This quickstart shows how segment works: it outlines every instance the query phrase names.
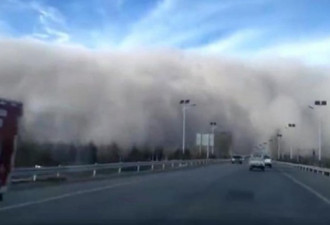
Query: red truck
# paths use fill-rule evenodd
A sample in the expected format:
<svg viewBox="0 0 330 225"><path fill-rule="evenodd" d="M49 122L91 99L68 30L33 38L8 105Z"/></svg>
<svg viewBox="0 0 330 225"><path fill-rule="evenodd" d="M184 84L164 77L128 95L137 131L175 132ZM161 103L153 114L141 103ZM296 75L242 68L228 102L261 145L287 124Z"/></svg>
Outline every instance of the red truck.
<svg viewBox="0 0 330 225"><path fill-rule="evenodd" d="M23 104L19 102L2 99L0 97L0 202L3 198L3 195L7 189L9 182L10 177L10 173L14 165L15 156L16 150L16 146L19 124L19 119L23 113Z"/></svg>

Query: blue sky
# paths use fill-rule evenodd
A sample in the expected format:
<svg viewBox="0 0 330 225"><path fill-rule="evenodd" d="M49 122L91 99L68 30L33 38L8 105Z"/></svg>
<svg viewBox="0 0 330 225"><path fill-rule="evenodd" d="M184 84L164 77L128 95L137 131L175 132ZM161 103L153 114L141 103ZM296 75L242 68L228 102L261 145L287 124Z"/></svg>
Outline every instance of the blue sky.
<svg viewBox="0 0 330 225"><path fill-rule="evenodd" d="M328 64L330 57L330 1L325 0L220 0L79 0L0 0L0 38L35 39L58 44L79 45L94 49L104 49L127 50L139 48L174 48L206 54L222 55L241 58L266 57L279 57L299 59L311 64Z"/></svg>

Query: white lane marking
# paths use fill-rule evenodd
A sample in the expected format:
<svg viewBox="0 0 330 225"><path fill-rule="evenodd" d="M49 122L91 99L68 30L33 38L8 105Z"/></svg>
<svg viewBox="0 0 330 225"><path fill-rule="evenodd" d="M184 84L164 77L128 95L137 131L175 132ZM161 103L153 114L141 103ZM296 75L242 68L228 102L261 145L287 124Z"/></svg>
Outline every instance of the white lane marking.
<svg viewBox="0 0 330 225"><path fill-rule="evenodd" d="M92 189L82 190L74 192L64 194L39 200L33 201L12 205L7 206L3 207L0 208L0 212L9 210L21 208L33 205L45 203L57 200L59 200L85 194L92 193L96 192L110 189L121 186L129 185L137 182L138 181L134 181L132 182L120 183Z"/></svg>
<svg viewBox="0 0 330 225"><path fill-rule="evenodd" d="M299 185L310 192L311 193L318 197L320 199L327 204L330 205L330 200L326 197L321 194L314 189L298 180L292 176L285 172L281 171L283 175L290 179L291 180L295 183Z"/></svg>

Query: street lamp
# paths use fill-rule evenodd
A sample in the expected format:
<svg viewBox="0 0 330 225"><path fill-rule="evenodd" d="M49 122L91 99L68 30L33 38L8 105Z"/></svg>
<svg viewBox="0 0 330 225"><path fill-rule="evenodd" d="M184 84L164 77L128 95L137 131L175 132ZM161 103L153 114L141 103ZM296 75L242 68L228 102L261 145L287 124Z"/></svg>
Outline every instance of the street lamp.
<svg viewBox="0 0 330 225"><path fill-rule="evenodd" d="M264 142L263 145L263 151L265 154L266 151L268 142Z"/></svg>
<svg viewBox="0 0 330 225"><path fill-rule="evenodd" d="M318 150L318 158L319 162L321 161L322 157L322 124L321 115L319 115L319 121L318 140L319 149ZM327 105L327 101L325 100L316 100L315 102L314 100L314 105L318 107L322 106L326 106ZM313 106L309 105L310 110L311 109L316 109Z"/></svg>
<svg viewBox="0 0 330 225"><path fill-rule="evenodd" d="M214 130L216 129L217 123L215 122L210 122L212 132L213 140L212 151L212 155L214 155L214 147L215 143ZM209 156L209 150L208 148L208 153L207 153Z"/></svg>
<svg viewBox="0 0 330 225"><path fill-rule="evenodd" d="M185 134L186 118L186 109L190 107L196 106L196 104L191 104L189 99L185 99L187 100L180 100L180 105L182 105L183 119L183 129L182 133L183 131L182 138L182 152L184 156L185 153Z"/></svg>
<svg viewBox="0 0 330 225"><path fill-rule="evenodd" d="M272 150L273 146L272 142L273 144L273 139L269 139L268 144L269 145L268 152L271 156L272 154Z"/></svg>
<svg viewBox="0 0 330 225"><path fill-rule="evenodd" d="M290 158L292 161L293 148L292 150L293 146L292 148L292 144L291 142L290 145ZM296 126L297 125L293 123L289 123L288 126L288 128L295 128ZM292 142L292 140L290 141Z"/></svg>
<svg viewBox="0 0 330 225"><path fill-rule="evenodd" d="M278 156L277 157L279 161L280 157L280 139L282 136L282 134L277 134L278 141L277 144L278 142L277 147L278 147L277 152L278 150Z"/></svg>

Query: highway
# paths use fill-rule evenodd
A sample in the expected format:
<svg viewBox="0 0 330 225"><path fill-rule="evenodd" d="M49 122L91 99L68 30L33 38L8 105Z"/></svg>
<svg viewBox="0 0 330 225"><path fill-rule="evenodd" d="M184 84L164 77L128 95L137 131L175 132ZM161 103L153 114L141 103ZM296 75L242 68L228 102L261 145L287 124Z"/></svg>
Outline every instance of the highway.
<svg viewBox="0 0 330 225"><path fill-rule="evenodd" d="M258 171L249 171L247 164L239 165L232 165L227 163L160 173L152 173L134 176L127 176L109 179L69 183L44 187L18 189L7 192L4 202L0 203L0 224L151 224L292 224L330 224L330 177L304 172L291 167L277 164L264 172Z"/></svg>

